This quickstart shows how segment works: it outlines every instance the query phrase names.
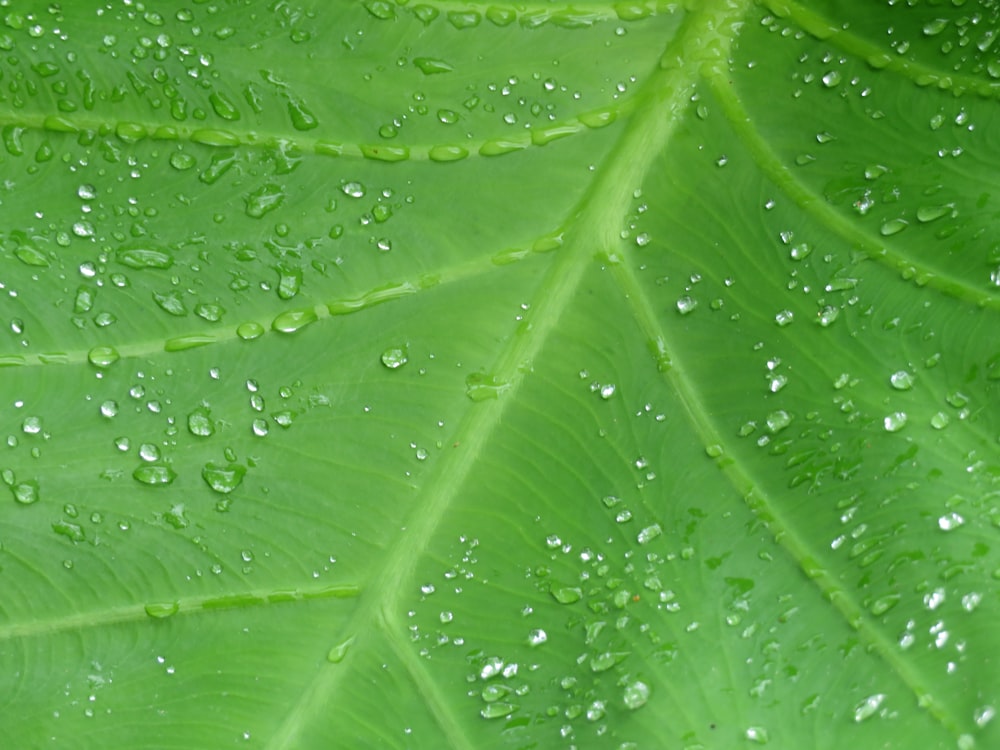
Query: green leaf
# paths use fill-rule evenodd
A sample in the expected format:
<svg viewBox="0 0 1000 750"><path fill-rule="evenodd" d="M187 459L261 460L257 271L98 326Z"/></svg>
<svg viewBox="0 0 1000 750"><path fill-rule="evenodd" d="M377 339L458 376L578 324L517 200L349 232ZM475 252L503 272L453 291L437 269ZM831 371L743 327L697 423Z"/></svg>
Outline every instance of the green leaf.
<svg viewBox="0 0 1000 750"><path fill-rule="evenodd" d="M0 28L0 283L5 313L0 346L5 504L0 505L0 677L5 743L11 747L502 748L988 748L997 746L1000 486L1000 288L997 12L993 5L733 1L524 4L369 0L365 2L7 3Z"/></svg>

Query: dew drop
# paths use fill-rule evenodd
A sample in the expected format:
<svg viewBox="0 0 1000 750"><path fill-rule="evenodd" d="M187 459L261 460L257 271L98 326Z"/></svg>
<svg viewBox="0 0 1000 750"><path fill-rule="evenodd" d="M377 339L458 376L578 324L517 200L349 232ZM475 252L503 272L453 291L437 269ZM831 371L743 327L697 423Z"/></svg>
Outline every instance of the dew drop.
<svg viewBox="0 0 1000 750"><path fill-rule="evenodd" d="M879 231L882 236L891 236L899 233L906 228L907 222L903 219L897 218L885 221L881 226Z"/></svg>
<svg viewBox="0 0 1000 750"><path fill-rule="evenodd" d="M678 312L682 315L686 315L692 312L697 307L698 302L694 299L686 294L677 300L676 305Z"/></svg>
<svg viewBox="0 0 1000 750"><path fill-rule="evenodd" d="M161 464L146 464L135 469L132 474L133 478L142 483L153 486L163 486L171 484L177 476L175 471L171 467Z"/></svg>
<svg viewBox="0 0 1000 750"><path fill-rule="evenodd" d="M39 491L37 482L30 480L12 485L11 490L16 502L23 505L29 505L39 501Z"/></svg>
<svg viewBox="0 0 1000 750"><path fill-rule="evenodd" d="M907 422L908 418L906 412L895 412L886 416L883 421L884 429L889 432L896 432L902 429Z"/></svg>
<svg viewBox="0 0 1000 750"><path fill-rule="evenodd" d="M246 467L233 463L223 466L210 462L203 467L201 474L203 479L212 490L221 494L228 494L234 491L241 483L246 472Z"/></svg>
<svg viewBox="0 0 1000 750"><path fill-rule="evenodd" d="M956 512L952 511L938 518L938 525L941 530L947 532L958 528L965 524L965 518Z"/></svg>
<svg viewBox="0 0 1000 750"><path fill-rule="evenodd" d="M638 680L626 684L623 695L624 706L630 710L637 710L646 704L650 696L650 688L646 683Z"/></svg>
<svg viewBox="0 0 1000 750"><path fill-rule="evenodd" d="M167 618L177 613L179 609L179 602L165 602L163 603L151 603L144 606L145 614L151 618L158 619L162 619Z"/></svg>
<svg viewBox="0 0 1000 750"><path fill-rule="evenodd" d="M332 647L327 654L327 660L331 663L341 663L345 658L354 639L353 636Z"/></svg>
<svg viewBox="0 0 1000 750"><path fill-rule="evenodd" d="M265 330L264 326L255 321L249 321L239 325L236 330L237 336L244 341L252 340L258 338L264 334Z"/></svg>
<svg viewBox="0 0 1000 750"><path fill-rule="evenodd" d="M909 390L913 387L914 379L913 375L909 371L901 370L893 373L890 377L890 382L893 388L900 390Z"/></svg>
<svg viewBox="0 0 1000 750"><path fill-rule="evenodd" d="M109 367L119 359L119 353L113 347L107 346L98 346L89 350L88 355L88 361L97 368L103 369Z"/></svg>
<svg viewBox="0 0 1000 750"><path fill-rule="evenodd" d="M886 698L886 694L879 693L868 696L858 703L855 707L853 712L854 720L859 723L873 716L878 710Z"/></svg>

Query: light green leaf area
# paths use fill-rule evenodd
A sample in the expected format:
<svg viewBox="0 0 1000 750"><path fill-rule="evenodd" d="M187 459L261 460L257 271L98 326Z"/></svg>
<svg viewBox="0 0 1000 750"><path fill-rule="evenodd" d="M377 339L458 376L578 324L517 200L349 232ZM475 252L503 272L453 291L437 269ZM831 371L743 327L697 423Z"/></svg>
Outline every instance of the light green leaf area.
<svg viewBox="0 0 1000 750"><path fill-rule="evenodd" d="M0 704L5 746L20 748L477 748L997 748L1000 482L1000 287L997 11L992 3L695 2L689 3L201 2L3 3L0 37L0 395Z"/></svg>

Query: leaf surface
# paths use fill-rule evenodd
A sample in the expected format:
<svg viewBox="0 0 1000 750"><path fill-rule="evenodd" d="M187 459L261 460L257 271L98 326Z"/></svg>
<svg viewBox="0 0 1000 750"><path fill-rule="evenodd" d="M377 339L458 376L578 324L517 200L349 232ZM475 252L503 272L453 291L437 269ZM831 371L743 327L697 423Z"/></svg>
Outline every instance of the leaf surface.
<svg viewBox="0 0 1000 750"><path fill-rule="evenodd" d="M912 747L969 749L996 745L997 668L1000 389L997 92L994 7L782 2L500 4L368 2L133 4L98 8L11 2L0 29L0 209L3 478L10 495L0 507L0 708L11 747L508 748Z"/></svg>

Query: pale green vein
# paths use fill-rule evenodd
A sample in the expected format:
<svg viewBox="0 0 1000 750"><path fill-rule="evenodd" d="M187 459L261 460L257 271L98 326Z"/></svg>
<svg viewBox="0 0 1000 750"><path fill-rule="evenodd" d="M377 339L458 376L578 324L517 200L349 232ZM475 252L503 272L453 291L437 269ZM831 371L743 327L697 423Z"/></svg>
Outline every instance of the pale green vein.
<svg viewBox="0 0 1000 750"><path fill-rule="evenodd" d="M270 335L290 335L320 321L360 312L375 306L405 298L433 288L460 283L496 271L500 267L527 260L557 249L562 243L562 235L557 231L540 238L529 247L512 248L489 256L458 264L412 279L381 285L356 296L339 298L327 302L289 309L259 317L247 317L239 323L204 327L190 333L128 344L97 345L88 350L73 350L32 353L0 354L0 368L91 363L99 367L109 367L120 359L148 357L163 352L179 352L205 346L220 345L237 340L252 342Z"/></svg>
<svg viewBox="0 0 1000 750"><path fill-rule="evenodd" d="M602 128L629 114L636 105L631 97L581 112L577 115L508 136L464 140L459 143L400 144L396 141L379 143L357 143L336 141L326 137L269 133L250 129L237 130L230 127L193 127L134 121L109 121L90 115L28 115L19 111L0 111L0 128L5 129L4 141L9 154L16 156L26 153L21 134L26 130L60 134L111 133L128 145L147 139L165 143L191 143L216 148L250 148L311 153L321 156L387 162L416 161L453 162L476 156L489 157L500 156L539 146L592 129Z"/></svg>
<svg viewBox="0 0 1000 750"><path fill-rule="evenodd" d="M564 238L565 249L556 256L530 305L533 313L497 356L491 375L497 386L490 397L468 408L456 430L455 439L460 448L449 452L433 467L410 516L404 520L402 533L371 581L372 596L367 595L339 635L338 643L352 637L365 638L377 622L388 639L399 639L401 648L409 648L401 617L405 595L412 589L414 561L422 558L448 508L462 496L462 490L536 359L576 297L579 286L595 255L616 246L623 216L627 215L634 193L657 155L670 138L694 92L701 65L716 55L726 56L735 27L746 12L747 2L714 2L686 18L663 59L683 61L678 65L664 65L651 77L640 92L643 103L571 218L573 222ZM342 662L320 671L268 743L269 750L300 747L300 734L312 717L325 711L350 674L351 653ZM429 687L423 696L453 747L470 747L452 713L456 710ZM421 686L426 680L423 669L411 675Z"/></svg>
<svg viewBox="0 0 1000 750"><path fill-rule="evenodd" d="M924 708L949 731L960 734L960 721L934 697L916 667L896 648L894 643L872 620L856 600L832 572L824 567L809 544L789 521L774 498L762 489L764 485L755 479L749 470L723 452L715 460L752 513L764 522L779 545L785 549L849 625L859 633L910 689ZM618 262L611 266L614 278L628 301L643 333L652 344L658 368L683 405L689 422L704 445L725 447L731 442L717 429L692 377L685 371L682 363L667 356L673 348L667 328L660 324L652 302L628 262Z"/></svg>
<svg viewBox="0 0 1000 750"><path fill-rule="evenodd" d="M7 623L0 625L0 642L13 639L46 636L68 632L76 632L122 623L167 618L179 615L188 615L214 611L260 607L264 605L324 599L354 598L359 596L361 588L352 584L340 584L331 586L298 588L285 590L263 589L222 596L193 596L147 603L125 605L97 611L82 612L51 618L35 618L25 623Z"/></svg>
<svg viewBox="0 0 1000 750"><path fill-rule="evenodd" d="M1000 92L1000 83L953 72L945 72L919 62L915 62L860 37L830 20L821 14L798 3L788 0L764 0L764 5L779 17L789 18L814 37L834 44L845 52L858 56L874 68L890 70L908 78L921 87L933 86L959 93L970 91L986 97L996 97Z"/></svg>
<svg viewBox="0 0 1000 750"><path fill-rule="evenodd" d="M478 24L483 18L498 26L505 26L515 22L525 27L534 27L549 23L561 27L578 28L614 20L623 21L637 21L651 16L677 12L682 3L666 0L635 0L622 2L567 5L554 5L539 3L527 3L465 2L461 0L425 0L424 2L412 3L407 9L423 21L433 20L443 13L457 28L468 28ZM396 9L384 1L372 0L365 5L374 16L384 19L391 17Z"/></svg>
<svg viewBox="0 0 1000 750"><path fill-rule="evenodd" d="M858 228L855 223L832 207L827 201L798 178L794 170L781 159L755 128L747 112L730 85L727 72L721 67L707 75L713 93L720 103L730 125L753 156L755 162L773 183L790 197L797 206L851 244L861 249L873 260L910 278L919 286L928 286L958 299L989 309L1000 309L1000 295L979 288L939 267L909 257L886 242Z"/></svg>

